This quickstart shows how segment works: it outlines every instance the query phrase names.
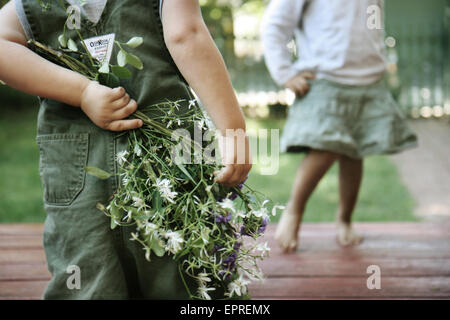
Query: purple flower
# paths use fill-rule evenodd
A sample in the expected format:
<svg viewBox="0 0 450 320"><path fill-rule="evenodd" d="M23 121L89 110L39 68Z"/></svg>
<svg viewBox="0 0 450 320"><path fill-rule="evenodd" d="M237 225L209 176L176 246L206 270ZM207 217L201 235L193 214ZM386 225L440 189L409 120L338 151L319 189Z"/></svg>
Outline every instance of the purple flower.
<svg viewBox="0 0 450 320"><path fill-rule="evenodd" d="M238 197L238 194L234 192L232 192L232 193L228 198L233 201Z"/></svg>
<svg viewBox="0 0 450 320"><path fill-rule="evenodd" d="M230 213L226 216L218 215L217 214L215 219L217 223L226 223L230 222L232 218L232 214Z"/></svg>
<svg viewBox="0 0 450 320"><path fill-rule="evenodd" d="M232 274L231 273L227 273L224 271L220 271L219 274L219 276L223 278L224 280L228 280L230 279Z"/></svg>
<svg viewBox="0 0 450 320"><path fill-rule="evenodd" d="M246 228L243 224L243 226L241 226L240 230L240 234L244 236L250 236L250 235L247 231L246 233Z"/></svg>
<svg viewBox="0 0 450 320"><path fill-rule="evenodd" d="M263 218L262 221L261 225L258 230L258 234L259 233L261 234L265 232L268 222L266 218Z"/></svg>
<svg viewBox="0 0 450 320"><path fill-rule="evenodd" d="M225 248L221 245L215 245L213 249L213 253L217 252L218 251L223 248Z"/></svg>
<svg viewBox="0 0 450 320"><path fill-rule="evenodd" d="M229 256L225 259L224 260L224 264L230 264L235 262L233 261L235 261L237 257L237 253L235 252Z"/></svg>
<svg viewBox="0 0 450 320"><path fill-rule="evenodd" d="M225 269L226 270L232 272L236 269L236 260L238 256L237 252L233 252L231 255L224 259L222 265Z"/></svg>

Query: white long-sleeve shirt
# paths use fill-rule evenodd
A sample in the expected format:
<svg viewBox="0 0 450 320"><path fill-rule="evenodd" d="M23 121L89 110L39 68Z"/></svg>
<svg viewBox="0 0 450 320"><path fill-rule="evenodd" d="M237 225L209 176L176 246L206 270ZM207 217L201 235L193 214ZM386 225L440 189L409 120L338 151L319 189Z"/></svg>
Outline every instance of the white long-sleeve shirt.
<svg viewBox="0 0 450 320"><path fill-rule="evenodd" d="M264 18L261 31L266 64L274 80L281 86L294 76L303 71L310 71L316 74L317 79L323 78L339 83L351 85L367 85L375 82L383 76L385 69L385 54L383 22L383 0L272 0L267 9ZM296 41L298 60L293 62L287 45L294 37Z"/></svg>

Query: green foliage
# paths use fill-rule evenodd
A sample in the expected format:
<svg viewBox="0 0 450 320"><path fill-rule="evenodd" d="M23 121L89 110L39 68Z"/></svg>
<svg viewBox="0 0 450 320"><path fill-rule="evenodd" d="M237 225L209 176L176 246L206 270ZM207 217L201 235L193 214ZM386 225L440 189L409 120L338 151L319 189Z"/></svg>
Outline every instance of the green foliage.
<svg viewBox="0 0 450 320"><path fill-rule="evenodd" d="M0 179L0 223L11 222L42 222L45 218L45 214L43 206L43 191L40 180L38 167L39 161L39 151L35 141L36 129L36 122L38 111L37 98L34 104L29 104L25 107L18 108L14 105L2 104L0 112L0 144L2 147L0 150L0 172L2 172L2 179Z"/></svg>
<svg viewBox="0 0 450 320"><path fill-rule="evenodd" d="M4 6L5 4L9 2L9 0L0 0L0 8Z"/></svg>

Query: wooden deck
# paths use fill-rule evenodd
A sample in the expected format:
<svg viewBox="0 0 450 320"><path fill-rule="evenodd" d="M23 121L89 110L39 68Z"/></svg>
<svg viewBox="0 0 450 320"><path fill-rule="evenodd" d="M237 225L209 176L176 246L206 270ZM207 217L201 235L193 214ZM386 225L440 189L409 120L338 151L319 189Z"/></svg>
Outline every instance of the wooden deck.
<svg viewBox="0 0 450 320"><path fill-rule="evenodd" d="M270 257L261 264L267 278L263 284L253 284L250 289L254 299L450 299L450 223L359 223L355 227L365 235L365 241L357 248L341 248L335 243L334 224L306 224L302 228L300 249L294 254L282 255L272 239L275 226L269 226L266 237L272 249ZM41 244L42 225L0 225L0 299L39 299L50 277L45 264L45 258ZM369 276L366 272L369 265L378 265L381 270L381 289L368 290L366 283Z"/></svg>

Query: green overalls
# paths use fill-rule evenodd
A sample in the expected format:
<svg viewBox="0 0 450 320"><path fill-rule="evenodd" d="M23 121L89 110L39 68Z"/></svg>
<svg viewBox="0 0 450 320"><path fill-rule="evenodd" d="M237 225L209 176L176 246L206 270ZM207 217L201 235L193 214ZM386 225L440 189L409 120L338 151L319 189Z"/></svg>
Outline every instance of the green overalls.
<svg viewBox="0 0 450 320"><path fill-rule="evenodd" d="M176 262L170 257L159 258L152 255L151 262L145 261L144 251L139 243L130 240L134 227L121 227L111 230L109 218L96 209L97 202L107 204L119 183L118 176L103 181L85 174L84 166L95 166L111 172L118 172L114 156L119 152L127 149L127 136L103 130L94 125L81 109L48 99L41 99L38 121L37 143L40 149L40 173L44 188L44 203L47 214L44 231L44 246L48 265L52 278L44 294L44 299L187 299L188 295L181 280ZM167 100L193 99L190 90L170 56L164 42L158 0L109 0L99 22L96 26L82 16L80 32L84 38L113 33L118 41L125 42L134 36L143 36L143 45L131 51L142 59L145 68L140 71L130 67L133 77L122 84L141 107ZM52 9L43 11L37 0L23 0L24 10L35 40L56 48L67 17L66 13L55 0L49 1ZM81 284L80 290L69 285L74 266L79 267ZM115 64L116 48L111 59ZM188 285L195 287L194 283L188 281Z"/></svg>

